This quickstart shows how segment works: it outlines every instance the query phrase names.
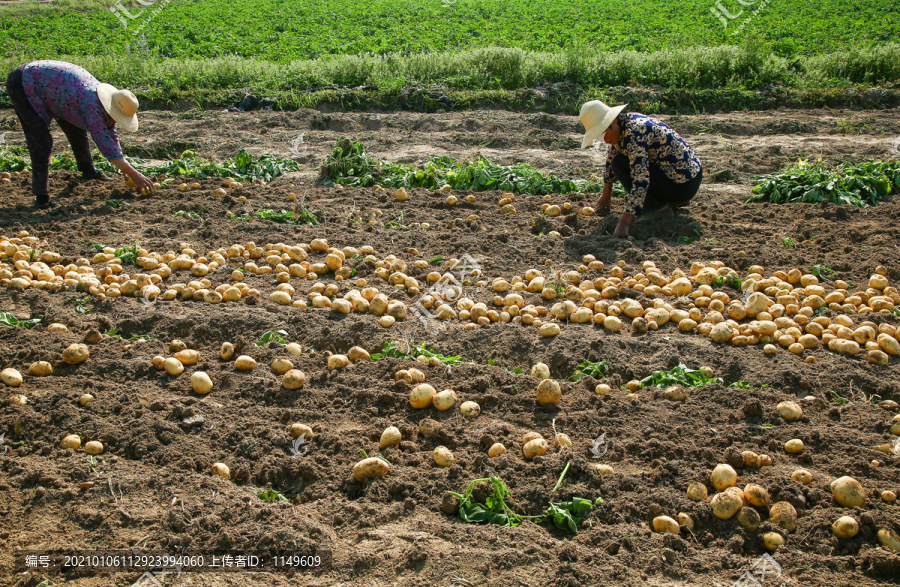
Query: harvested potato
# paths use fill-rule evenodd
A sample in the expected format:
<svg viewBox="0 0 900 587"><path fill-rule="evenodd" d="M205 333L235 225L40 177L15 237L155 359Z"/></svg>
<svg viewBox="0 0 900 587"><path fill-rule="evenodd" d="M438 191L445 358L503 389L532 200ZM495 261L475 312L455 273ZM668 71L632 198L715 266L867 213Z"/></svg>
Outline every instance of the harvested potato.
<svg viewBox="0 0 900 587"><path fill-rule="evenodd" d="M859 525L856 519L850 516L841 516L831 525L832 532L839 538L853 538L859 533Z"/></svg>
<svg viewBox="0 0 900 587"><path fill-rule="evenodd" d="M68 332L68 329L66 325L59 323L51 323L47 328L47 332L55 333L60 332Z"/></svg>
<svg viewBox="0 0 900 587"><path fill-rule="evenodd" d="M84 394L79 398L78 403L83 407L93 402L94 400L94 396L90 394Z"/></svg>
<svg viewBox="0 0 900 587"><path fill-rule="evenodd" d="M495 443L488 449L488 456L491 458L495 458L502 455L506 452L506 448L503 444L499 443Z"/></svg>
<svg viewBox="0 0 900 587"><path fill-rule="evenodd" d="M813 479L812 474L808 471L804 469L799 469L792 472L791 479L794 481L799 482L805 485L809 484Z"/></svg>
<svg viewBox="0 0 900 587"><path fill-rule="evenodd" d="M848 476L844 476L833 481L830 485L831 492L835 500L841 505L845 507L864 507L866 503L865 491L860 483L855 479Z"/></svg>
<svg viewBox="0 0 900 587"><path fill-rule="evenodd" d="M539 362L532 367L531 372L531 376L535 377L542 380L549 379L550 377L550 373L549 368L545 363Z"/></svg>
<svg viewBox="0 0 900 587"><path fill-rule="evenodd" d="M470 418L474 418L481 414L481 410L480 405L473 401L466 401L461 404L460 409L460 413L464 416Z"/></svg>
<svg viewBox="0 0 900 587"><path fill-rule="evenodd" d="M408 370L412 383L421 383L425 381L425 373L417 368L410 368Z"/></svg>
<svg viewBox="0 0 900 587"><path fill-rule="evenodd" d="M353 477L358 481L364 481L367 479L373 479L377 477L384 477L390 469L387 463L376 457L370 457L360 461L353 466Z"/></svg>
<svg viewBox="0 0 900 587"><path fill-rule="evenodd" d="M595 393L602 396L609 395L612 391L610 385L600 383L595 386Z"/></svg>
<svg viewBox="0 0 900 587"><path fill-rule="evenodd" d="M287 344L285 348L291 355L296 356L300 356L302 353L302 347L298 343L292 342Z"/></svg>
<svg viewBox="0 0 900 587"><path fill-rule="evenodd" d="M900 552L900 535L896 532L887 528L880 528L877 533L877 541L884 547L895 552Z"/></svg>
<svg viewBox="0 0 900 587"><path fill-rule="evenodd" d="M433 452L433 456L435 463L442 467L451 467L454 463L454 455L446 446L437 446Z"/></svg>
<svg viewBox="0 0 900 587"><path fill-rule="evenodd" d="M541 438L537 438L529 441L523 446L523 454L527 460L532 460L534 457L543 455L547 452L549 445L545 439Z"/></svg>
<svg viewBox="0 0 900 587"><path fill-rule="evenodd" d="M27 399L25 395L17 394L13 394L8 397L8 405L21 405L23 406L27 404Z"/></svg>
<svg viewBox="0 0 900 587"><path fill-rule="evenodd" d="M765 488L757 484L747 484L743 490L743 493L750 505L761 507L767 506L769 502L769 494Z"/></svg>
<svg viewBox="0 0 900 587"><path fill-rule="evenodd" d="M0 381L1 379L5 385L12 387L17 387L21 385L23 381L23 377L19 371L13 368L7 368L0 371Z"/></svg>
<svg viewBox="0 0 900 587"><path fill-rule="evenodd" d="M803 412L801 406L795 402L791 401L785 401L777 404L777 410L784 419L790 422L798 420L802 417Z"/></svg>
<svg viewBox="0 0 900 587"><path fill-rule="evenodd" d="M721 519L729 519L735 515L744 505L742 498L735 492L727 491L714 495L710 503L712 509L715 516Z"/></svg>
<svg viewBox="0 0 900 587"><path fill-rule="evenodd" d="M787 501L778 502L771 506L769 513L769 521L780 526L789 532L793 532L796 528L797 517L797 513L794 507Z"/></svg>
<svg viewBox="0 0 900 587"><path fill-rule="evenodd" d="M196 364L199 360L199 352L193 349L184 349L174 354L174 358L180 361L183 365L188 366Z"/></svg>
<svg viewBox="0 0 900 587"><path fill-rule="evenodd" d="M392 426L385 429L380 437L379 446L382 450L392 446L396 446L401 442L402 438L401 434L398 428Z"/></svg>
<svg viewBox="0 0 900 587"><path fill-rule="evenodd" d="M413 389L410 393L410 403L413 408L420 409L428 407L432 402L432 398L438 393L430 384L422 383L413 388Z"/></svg>
<svg viewBox="0 0 900 587"><path fill-rule="evenodd" d="M289 360L282 358L275 358L270 364L270 368L277 374L283 375L295 367Z"/></svg>
<svg viewBox="0 0 900 587"><path fill-rule="evenodd" d="M337 370L342 369L348 366L350 361L348 357L344 355L336 354L329 357L327 364L329 370Z"/></svg>
<svg viewBox="0 0 900 587"><path fill-rule="evenodd" d="M46 361L38 361L31 364L29 368L29 373L34 376L47 376L52 375L53 371L52 365Z"/></svg>
<svg viewBox="0 0 900 587"><path fill-rule="evenodd" d="M693 482L688 486L687 491L687 497L693 501L702 501L706 499L708 495L708 491L705 485L697 482Z"/></svg>
<svg viewBox="0 0 900 587"><path fill-rule="evenodd" d="M233 344L229 342L224 342L221 347L220 353L220 357L224 360L230 360L233 355L235 351L235 348Z"/></svg>
<svg viewBox="0 0 900 587"><path fill-rule="evenodd" d="M196 371L191 375L190 380L194 391L199 394L202 395L209 393L213 388L213 383L210 377L206 372L200 371Z"/></svg>
<svg viewBox="0 0 900 587"><path fill-rule="evenodd" d="M881 497L883 501L890 503L894 502L897 498L896 492L890 490L886 490L881 492Z"/></svg>
<svg viewBox="0 0 900 587"><path fill-rule="evenodd" d="M98 441L90 441L85 444L84 449L85 453L92 455L97 455L104 451L104 447L102 443Z"/></svg>
<svg viewBox="0 0 900 587"><path fill-rule="evenodd" d="M246 355L242 355L236 358L234 365L236 369L243 371L250 371L254 369L256 365L256 361L251 357Z"/></svg>
<svg viewBox="0 0 900 587"><path fill-rule="evenodd" d="M790 454L801 454L804 448L804 443L799 439L791 439L785 443L784 447L786 452Z"/></svg>
<svg viewBox="0 0 900 587"><path fill-rule="evenodd" d="M371 360L369 352L362 348L363 347L355 346L348 351L348 359L352 362L367 361Z"/></svg>
<svg viewBox="0 0 900 587"><path fill-rule="evenodd" d="M81 440L79 436L74 434L70 434L63 438L60 444L60 448L64 449L68 449L77 450L81 447Z"/></svg>
<svg viewBox="0 0 900 587"><path fill-rule="evenodd" d="M453 407L457 401L457 397L454 391L449 388L435 394L432 398L432 403L437 410L444 411Z"/></svg>
<svg viewBox="0 0 900 587"><path fill-rule="evenodd" d="M741 527L750 532L755 532L761 523L761 519L759 513L751 507L747 507L745 506L739 510L736 518Z"/></svg>
<svg viewBox="0 0 900 587"><path fill-rule="evenodd" d="M542 405L551 404L557 404L561 398L561 389L559 384L557 381L550 379L544 379L539 384L537 390L537 402Z"/></svg>
<svg viewBox="0 0 900 587"><path fill-rule="evenodd" d="M616 473L613 467L607 464L597 464L596 467L597 473L601 475L610 475Z"/></svg>
<svg viewBox="0 0 900 587"><path fill-rule="evenodd" d="M663 533L679 534L680 530L678 522L669 516L658 516L653 519L653 527L656 532Z"/></svg>
<svg viewBox="0 0 900 587"><path fill-rule="evenodd" d="M768 532L763 535L763 543L765 548L771 552L776 551L779 547L783 545L785 541L784 537L780 534L776 532Z"/></svg>
<svg viewBox="0 0 900 587"><path fill-rule="evenodd" d="M221 477L226 479L230 477L230 471L229 467L225 463L217 462L212 465L211 470L211 474Z"/></svg>
<svg viewBox="0 0 900 587"><path fill-rule="evenodd" d="M305 375L301 370L295 369L290 369L282 376L282 386L289 390L295 390L301 388L305 383Z"/></svg>
<svg viewBox="0 0 900 587"><path fill-rule="evenodd" d="M290 428L289 433L292 439L296 439L301 437L301 436L308 439L313 437L314 435L312 428L307 425L299 423L293 423Z"/></svg>
<svg viewBox="0 0 900 587"><path fill-rule="evenodd" d="M695 525L694 519L688 514L683 512L678 512L677 519L679 526L691 531L694 529Z"/></svg>
<svg viewBox="0 0 900 587"><path fill-rule="evenodd" d="M719 491L723 491L728 488L736 485L737 479L737 473L730 465L724 464L719 464L714 469L710 478L712 486Z"/></svg>
<svg viewBox="0 0 900 587"><path fill-rule="evenodd" d="M184 365L177 359L173 357L169 357L164 360L163 365L164 370L171 376L177 376L181 374L184 370Z"/></svg>
<svg viewBox="0 0 900 587"><path fill-rule="evenodd" d="M64 350L62 356L63 361L72 365L86 361L90 355L88 347L84 344L80 343L73 343Z"/></svg>

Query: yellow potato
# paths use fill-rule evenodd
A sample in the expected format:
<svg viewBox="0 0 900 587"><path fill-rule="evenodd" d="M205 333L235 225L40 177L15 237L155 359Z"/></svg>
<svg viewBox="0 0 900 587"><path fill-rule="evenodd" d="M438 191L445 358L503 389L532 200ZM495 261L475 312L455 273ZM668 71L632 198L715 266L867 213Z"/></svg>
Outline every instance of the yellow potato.
<svg viewBox="0 0 900 587"><path fill-rule="evenodd" d="M413 408L420 409L428 407L432 402L432 398L436 395L436 391L430 384L422 383L413 388L410 394L410 403Z"/></svg>
<svg viewBox="0 0 900 587"><path fill-rule="evenodd" d="M831 528L834 535L840 538L853 538L859 533L859 524L852 516L842 516L833 523Z"/></svg>
<svg viewBox="0 0 900 587"><path fill-rule="evenodd" d="M679 534L680 530L678 522L669 516L658 516L653 519L653 527L656 532L663 533Z"/></svg>
<svg viewBox="0 0 900 587"><path fill-rule="evenodd" d="M23 383L23 377L19 371L13 368L5 368L0 373L0 379L2 379L3 383L10 387L17 387Z"/></svg>
<svg viewBox="0 0 900 587"><path fill-rule="evenodd" d="M85 444L84 449L85 452L90 455L97 455L104 451L104 447L102 443L98 441L90 441Z"/></svg>
<svg viewBox="0 0 900 587"><path fill-rule="evenodd" d="M196 371L191 376L190 381L195 392L201 395L209 393L213 388L213 382L207 373L202 371Z"/></svg>
<svg viewBox="0 0 900 587"><path fill-rule="evenodd" d="M282 380L282 384L286 389L293 390L301 388L305 383L305 375L301 370L295 369L291 369L284 373Z"/></svg>
<svg viewBox="0 0 900 587"><path fill-rule="evenodd" d="M744 507L739 510L736 517L738 522L741 526L743 528L749 532L755 532L761 523L761 519L759 513L751 507Z"/></svg>
<svg viewBox="0 0 900 587"><path fill-rule="evenodd" d="M449 449L444 446L437 446L433 452L433 456L435 463L442 467L451 467L454 463L454 455Z"/></svg>
<svg viewBox="0 0 900 587"><path fill-rule="evenodd" d="M494 443L490 448L487 455L491 458L495 458L502 455L506 452L506 448L503 444L499 443Z"/></svg>
<svg viewBox="0 0 900 587"><path fill-rule="evenodd" d="M714 495L710 503L713 512L716 517L722 519L729 519L735 515L744 505L742 498L735 492L728 491Z"/></svg>
<svg viewBox="0 0 900 587"><path fill-rule="evenodd" d="M797 517L797 513L795 509L789 502L778 502L771 506L769 513L769 521L780 526L789 532L793 532L796 528Z"/></svg>
<svg viewBox="0 0 900 587"><path fill-rule="evenodd" d="M67 449L78 450L81 445L81 440L79 436L74 434L70 434L63 438L60 444L60 448Z"/></svg>
<svg viewBox="0 0 900 587"><path fill-rule="evenodd" d="M347 356L343 355L336 354L329 357L327 365L329 370L338 370L344 368L348 366L350 361Z"/></svg>
<svg viewBox="0 0 900 587"><path fill-rule="evenodd" d="M550 379L544 379L539 384L537 388L537 402L542 405L551 404L558 404L561 398L561 389L559 384L557 381Z"/></svg>
<svg viewBox="0 0 900 587"><path fill-rule="evenodd" d="M211 471L212 474L226 479L230 477L230 470L228 466L220 462L212 464Z"/></svg>
<svg viewBox="0 0 900 587"><path fill-rule="evenodd" d="M527 442L523 447L523 454L527 460L531 460L536 456L540 456L545 454L550 446L544 438L537 438Z"/></svg>
<svg viewBox="0 0 900 587"><path fill-rule="evenodd" d="M199 352L195 350L191 349L184 349L174 354L174 358L180 361L183 365L187 366L196 364L199 360Z"/></svg>
<svg viewBox="0 0 900 587"><path fill-rule="evenodd" d="M865 491L860 483L855 479L848 476L844 476L833 481L830 485L831 492L835 500L841 505L845 507L864 507L866 503Z"/></svg>
<svg viewBox="0 0 900 587"><path fill-rule="evenodd" d="M229 342L223 342L220 352L220 357L224 360L230 360L233 355L235 351L235 348L233 344Z"/></svg>
<svg viewBox="0 0 900 587"><path fill-rule="evenodd" d="M730 465L724 464L719 464L714 468L710 479L713 487L719 491L723 491L728 488L736 485L737 477L737 473Z"/></svg>
<svg viewBox="0 0 900 587"><path fill-rule="evenodd" d="M449 389L446 389L435 394L432 398L432 403L437 410L444 411L453 407L457 401L457 397L454 391Z"/></svg>
<svg viewBox="0 0 900 587"><path fill-rule="evenodd" d="M776 532L768 532L763 535L763 543L766 549L772 552L776 551L777 549L785 543L784 537L780 534Z"/></svg>
<svg viewBox="0 0 900 587"><path fill-rule="evenodd" d="M381 435L379 445L382 450L392 446L398 445L401 442L402 438L401 434L398 428L392 426L385 429Z"/></svg>
<svg viewBox="0 0 900 587"><path fill-rule="evenodd" d="M693 501L702 501L706 499L708 495L708 491L705 485L697 482L693 482L688 486L687 491L687 497Z"/></svg>
<svg viewBox="0 0 900 587"><path fill-rule="evenodd" d="M270 366L273 371L278 374L283 375L295 367L289 360L282 358L276 358L271 362Z"/></svg>
<svg viewBox="0 0 900 587"><path fill-rule="evenodd" d="M460 413L464 416L470 418L474 418L481 414L481 408L476 402L472 401L466 401L461 404L460 409Z"/></svg>
<svg viewBox="0 0 900 587"><path fill-rule="evenodd" d="M88 348L85 344L79 343L73 343L64 350L62 356L64 362L74 365L86 361L90 355Z"/></svg>
<svg viewBox="0 0 900 587"><path fill-rule="evenodd" d="M163 365L164 370L171 376L177 376L181 374L184 370L184 365L177 359L173 357L169 357L164 360Z"/></svg>
<svg viewBox="0 0 900 587"><path fill-rule="evenodd" d="M246 355L242 355L236 358L234 365L236 369L243 371L250 371L254 369L256 365L256 362L253 358Z"/></svg>
<svg viewBox="0 0 900 587"><path fill-rule="evenodd" d="M299 423L293 423L291 426L289 431L291 438L296 439L302 437L307 438L312 438L314 434L313 430L309 426Z"/></svg>

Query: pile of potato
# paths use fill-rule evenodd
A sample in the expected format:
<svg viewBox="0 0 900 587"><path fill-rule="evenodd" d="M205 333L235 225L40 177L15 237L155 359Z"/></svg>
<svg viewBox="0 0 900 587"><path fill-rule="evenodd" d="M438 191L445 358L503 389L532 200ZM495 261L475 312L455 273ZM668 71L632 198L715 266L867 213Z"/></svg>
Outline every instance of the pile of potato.
<svg viewBox="0 0 900 587"><path fill-rule="evenodd" d="M746 484L743 489L737 487L738 474L729 464L718 464L712 472L709 481L716 492L709 501L714 517L724 520L735 518L740 526L750 533L756 532L763 522L761 514L767 514L770 523L781 528L782 532L770 531L762 534L762 544L770 551L776 550L785 543L785 536L796 531L798 515L796 509L786 501L772 503L768 492L763 486L753 483ZM830 482L830 489L836 504L846 508L862 508L866 506L866 492L860 483L852 477L844 476ZM693 530L695 525L690 515L680 511L677 522L669 516L655 516L652 524L655 531L678 534L682 529ZM847 539L855 537L859 531L859 522L852 515L840 515L830 527L836 538ZM900 537L889 528L880 528L877 533L877 539L882 546L900 553ZM687 488L687 497L693 501L704 501L709 497L705 483L693 482ZM792 472L791 480L807 485L813 481L813 475L802 468Z"/></svg>

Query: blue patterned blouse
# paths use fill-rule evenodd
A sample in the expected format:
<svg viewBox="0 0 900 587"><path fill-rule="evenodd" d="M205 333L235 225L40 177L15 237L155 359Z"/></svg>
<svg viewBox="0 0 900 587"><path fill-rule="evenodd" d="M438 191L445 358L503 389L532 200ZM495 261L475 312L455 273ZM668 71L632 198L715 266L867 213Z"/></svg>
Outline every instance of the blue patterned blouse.
<svg viewBox="0 0 900 587"><path fill-rule="evenodd" d="M626 199L624 213L640 216L649 186L649 168L651 164L658 166L671 180L677 183L685 183L696 177L701 171L701 164L691 148L672 128L657 119L638 113L625 113L625 123L621 124L621 133L618 145L610 145L607 157L604 179L606 183L615 183L616 178L612 171L611 164L613 157L620 153L628 157L632 176L632 191Z"/></svg>

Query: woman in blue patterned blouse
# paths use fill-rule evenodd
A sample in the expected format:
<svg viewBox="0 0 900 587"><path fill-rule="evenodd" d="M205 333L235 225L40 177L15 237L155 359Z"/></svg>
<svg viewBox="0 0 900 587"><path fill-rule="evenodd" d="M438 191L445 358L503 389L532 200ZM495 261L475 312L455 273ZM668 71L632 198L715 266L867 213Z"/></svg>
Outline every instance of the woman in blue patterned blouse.
<svg viewBox="0 0 900 587"><path fill-rule="evenodd" d="M601 211L611 209L612 184L618 179L628 193L625 202L624 212L615 229L614 236L626 239L633 218L640 217L639 223L673 216L673 207L685 206L697 192L702 181L702 166L690 146L671 128L657 119L638 113L622 113L626 105L611 108L596 100L583 104L579 117L587 130L581 148L589 147L602 135L604 142L610 145L606 162L603 191L597 205Z"/></svg>

